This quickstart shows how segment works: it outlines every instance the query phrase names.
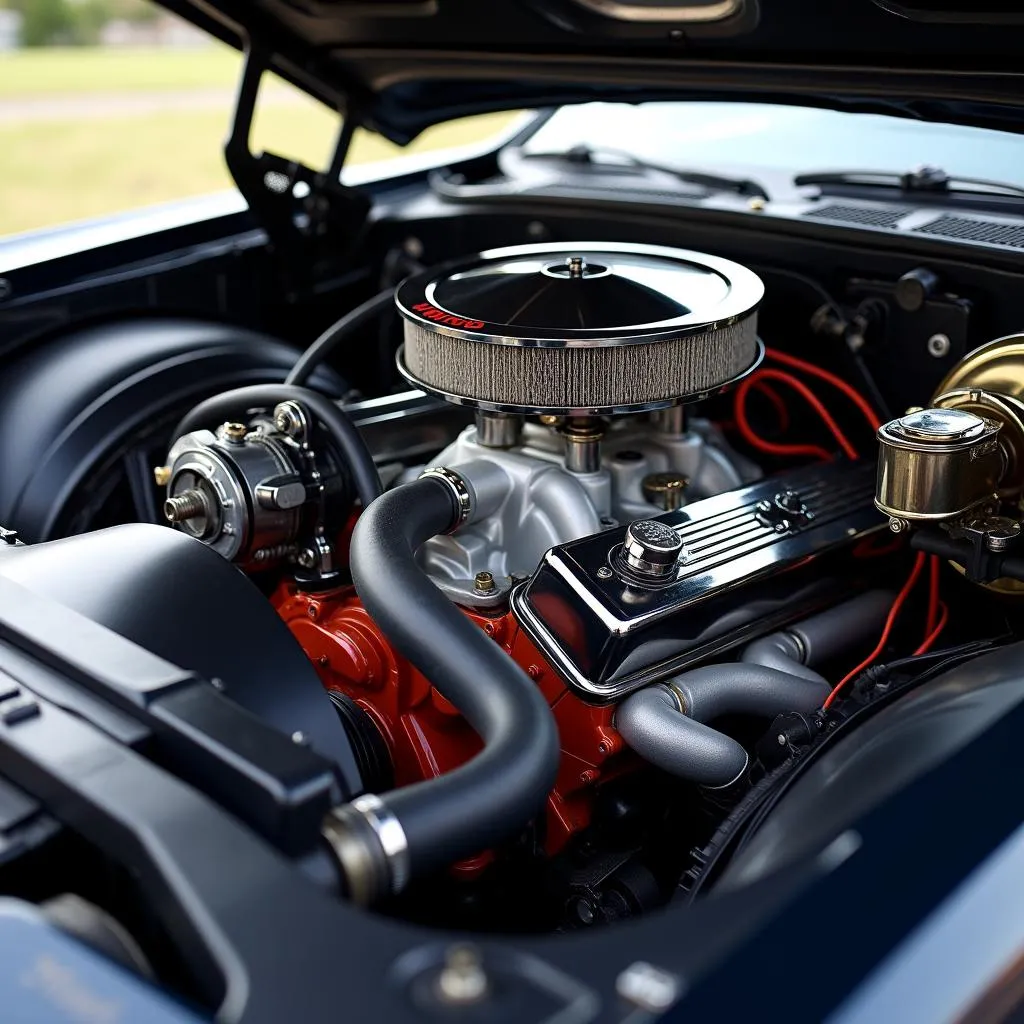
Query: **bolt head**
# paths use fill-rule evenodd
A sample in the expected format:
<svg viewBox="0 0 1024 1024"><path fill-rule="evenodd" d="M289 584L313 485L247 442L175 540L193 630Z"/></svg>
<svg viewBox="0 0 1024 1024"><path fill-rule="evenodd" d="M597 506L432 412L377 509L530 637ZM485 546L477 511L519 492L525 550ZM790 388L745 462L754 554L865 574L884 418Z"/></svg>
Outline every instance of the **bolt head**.
<svg viewBox="0 0 1024 1024"><path fill-rule="evenodd" d="M477 594L491 594L495 589L495 582L493 574L490 571L484 570L476 574L474 580L474 589Z"/></svg>
<svg viewBox="0 0 1024 1024"><path fill-rule="evenodd" d="M466 1005L478 1002L488 995L489 981L478 952L474 947L466 945L454 946L447 951L444 965L437 979L437 994L443 1002L452 1005Z"/></svg>
<svg viewBox="0 0 1024 1024"><path fill-rule="evenodd" d="M600 566L597 571L596 574L599 579L605 580L610 579L613 575L613 571L607 566Z"/></svg>
<svg viewBox="0 0 1024 1024"><path fill-rule="evenodd" d="M942 358L948 355L951 350L951 339L945 334L941 333L937 333L928 338L927 344L927 352L934 358Z"/></svg>

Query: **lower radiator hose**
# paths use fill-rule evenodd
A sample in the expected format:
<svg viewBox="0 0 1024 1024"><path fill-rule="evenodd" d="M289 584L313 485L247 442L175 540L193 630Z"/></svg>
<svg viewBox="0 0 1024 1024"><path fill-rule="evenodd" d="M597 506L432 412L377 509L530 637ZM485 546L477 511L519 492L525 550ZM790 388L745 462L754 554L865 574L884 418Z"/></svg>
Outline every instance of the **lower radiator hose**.
<svg viewBox="0 0 1024 1024"><path fill-rule="evenodd" d="M459 516L455 492L443 479L428 476L386 492L364 511L357 522L351 544L351 569L358 596L391 644L421 672L441 694L455 706L484 741L484 749L472 760L445 775L380 795L365 795L333 812L324 830L346 877L347 894L356 902L369 903L401 890L412 876L421 876L513 836L542 809L555 780L559 755L558 735L549 706L531 679L435 586L415 561L416 549L427 540L452 528Z"/></svg>

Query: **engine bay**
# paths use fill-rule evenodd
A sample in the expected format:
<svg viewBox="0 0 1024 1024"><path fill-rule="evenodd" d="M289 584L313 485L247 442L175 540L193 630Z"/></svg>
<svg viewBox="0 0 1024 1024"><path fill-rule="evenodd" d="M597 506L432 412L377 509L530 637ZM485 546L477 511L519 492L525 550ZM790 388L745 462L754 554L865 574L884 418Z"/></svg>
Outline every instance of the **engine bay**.
<svg viewBox="0 0 1024 1024"><path fill-rule="evenodd" d="M166 525L125 525L30 545L10 533L0 547L0 598L23 604L23 617L5 621L5 636L115 701L119 716L156 731L158 762L201 788L298 864L322 900L370 908L385 919L480 935L561 935L612 927L770 874L794 854L757 841L779 796L838 742L857 747L857 726L934 677L1015 640L1015 601L1024 584L1020 539L1024 467L1024 341L1004 336L967 353L904 413L891 418L866 383L758 333L763 279L739 262L688 250L634 243L546 242L492 249L412 272L330 326L281 383L238 387L202 401L177 423L154 471ZM309 382L367 316L395 310L403 326L396 370L414 391L363 401L333 401ZM429 959L443 1004L477 1004L488 988L468 946L458 963ZM130 682L89 654L106 643L94 626L150 652L151 663L119 648L109 664L134 665L146 683ZM27 698L16 686L10 695L30 721L54 691ZM373 432L383 427L420 437L390 450ZM173 981L182 971L172 955L154 972ZM56 626L40 633L39 616L68 629L63 655ZM455 417L454 428L432 430L433 417ZM0 717L18 708L0 693Z"/></svg>

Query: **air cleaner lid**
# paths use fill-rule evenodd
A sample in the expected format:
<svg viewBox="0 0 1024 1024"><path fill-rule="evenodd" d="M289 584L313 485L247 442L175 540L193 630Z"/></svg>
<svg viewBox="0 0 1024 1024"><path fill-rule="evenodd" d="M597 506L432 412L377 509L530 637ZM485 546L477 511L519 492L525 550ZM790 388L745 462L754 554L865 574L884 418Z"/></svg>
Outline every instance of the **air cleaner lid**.
<svg viewBox="0 0 1024 1024"><path fill-rule="evenodd" d="M639 343L704 331L711 324L723 327L755 310L764 292L760 279L744 267L724 259L671 248L627 244L578 243L500 248L408 278L399 288L396 299L400 313L411 321L444 333L461 333L489 343L562 346Z"/></svg>
<svg viewBox="0 0 1024 1024"><path fill-rule="evenodd" d="M756 310L764 289L756 274L730 261L685 250L616 243L573 243L502 248L415 275L399 286L395 302L406 321L404 351L399 353L399 369L415 385L459 403L513 412L610 412L662 407L704 396L734 382L758 365L761 349L756 337Z"/></svg>

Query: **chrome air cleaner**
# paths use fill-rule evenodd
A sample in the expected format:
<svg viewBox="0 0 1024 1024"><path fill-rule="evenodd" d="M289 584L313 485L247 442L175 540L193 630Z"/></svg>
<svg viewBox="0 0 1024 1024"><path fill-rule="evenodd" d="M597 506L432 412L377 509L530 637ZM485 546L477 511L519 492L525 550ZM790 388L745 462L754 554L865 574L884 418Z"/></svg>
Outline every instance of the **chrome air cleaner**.
<svg viewBox="0 0 1024 1024"><path fill-rule="evenodd" d="M397 289L396 302L405 322L398 367L411 384L454 402L492 411L517 413L606 414L663 408L707 397L737 382L759 364L763 351L756 334L757 308L764 291L757 275L732 261L684 250L635 244L586 243L529 245L497 249L412 276Z"/></svg>

